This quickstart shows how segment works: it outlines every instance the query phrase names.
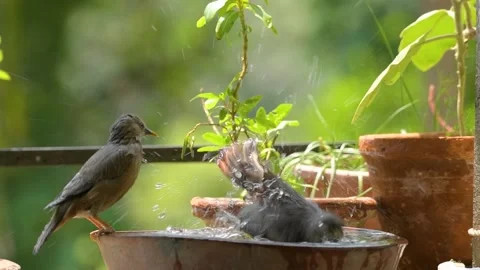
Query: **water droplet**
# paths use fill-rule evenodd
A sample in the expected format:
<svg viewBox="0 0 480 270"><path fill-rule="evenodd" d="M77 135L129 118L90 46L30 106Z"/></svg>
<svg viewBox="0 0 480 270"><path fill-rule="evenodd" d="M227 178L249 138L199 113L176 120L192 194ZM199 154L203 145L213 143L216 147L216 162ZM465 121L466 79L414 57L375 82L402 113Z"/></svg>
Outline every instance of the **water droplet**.
<svg viewBox="0 0 480 270"><path fill-rule="evenodd" d="M166 216L166 210L163 210L160 214L159 212L158 219L164 219Z"/></svg>
<svg viewBox="0 0 480 270"><path fill-rule="evenodd" d="M154 212L158 211L159 209L159 205L157 204L153 206L152 209Z"/></svg>
<svg viewBox="0 0 480 270"><path fill-rule="evenodd" d="M167 184L161 183L157 183L156 182L155 187L157 190L164 188L166 185Z"/></svg>

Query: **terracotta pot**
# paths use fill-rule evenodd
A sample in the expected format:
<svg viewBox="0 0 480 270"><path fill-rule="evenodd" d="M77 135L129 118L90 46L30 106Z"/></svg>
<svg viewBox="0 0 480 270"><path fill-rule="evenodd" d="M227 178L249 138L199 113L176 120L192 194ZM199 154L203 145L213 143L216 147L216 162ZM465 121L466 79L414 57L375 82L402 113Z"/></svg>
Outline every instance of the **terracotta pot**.
<svg viewBox="0 0 480 270"><path fill-rule="evenodd" d="M471 240L466 231L472 226L473 174L473 137L448 137L437 134L386 134L361 136L359 145L361 153L368 165L370 180L375 192L375 198L378 203L379 217L383 230L399 235L408 239L410 243L401 262L400 269L435 269L439 263L452 259L470 264L472 259Z"/></svg>
<svg viewBox="0 0 480 270"><path fill-rule="evenodd" d="M359 194L358 175L363 176L363 191L364 191L371 187L368 171L362 171L336 170L335 177L331 187L330 197L347 197L356 196ZM317 176L317 174L321 172L321 168L317 166L307 165L298 165L295 169L295 175L303 179L306 184L313 185ZM315 197L320 198L325 197L326 189L324 182L320 180L315 193ZM325 169L323 174L325 179L329 180L332 173L332 169ZM311 195L312 189L308 187L305 191L305 196L309 197ZM373 190L366 193L363 197L373 197Z"/></svg>
<svg viewBox="0 0 480 270"><path fill-rule="evenodd" d="M359 175L363 176L363 187L362 191L364 191L371 187L368 172L360 171L337 170L335 174L335 178L332 184L330 192L330 197L346 197L357 196L359 193L358 177ZM317 166L307 165L298 165L295 169L295 175L302 178L306 184L314 185L317 174L321 172L321 168ZM378 219L376 210L371 210L365 219L361 220L356 224L351 224L351 226L370 229L378 230L382 229ZM325 193L326 188L323 181L319 181L317 185L317 190L314 196L317 198L323 198ZM325 169L324 174L325 179L330 179L332 173L332 169ZM305 192L305 196L310 197L312 190L311 188L306 188ZM366 193L363 197L372 197L375 195L373 190Z"/></svg>
<svg viewBox="0 0 480 270"><path fill-rule="evenodd" d="M382 238L376 239L377 231L352 228L344 228L344 233L358 239L368 238L369 241L350 243L323 243L319 244L299 243L288 243L252 240L238 240L208 237L200 233L187 235L176 233L156 231L117 232L100 236L97 242L107 268L113 270L146 270L156 269L160 270L221 269L243 270L248 269L274 269L278 270L297 269L361 270L389 270L396 269L407 241L393 234L381 233Z"/></svg>
<svg viewBox="0 0 480 270"><path fill-rule="evenodd" d="M376 210L376 202L374 199L366 197L351 197L347 198L317 198L311 199L321 207L321 208L338 215L344 219L346 226L359 227L363 226L365 220L374 214ZM218 214L227 213L237 215L241 209L245 206L245 202L241 199L233 198L209 198L195 197L191 199L192 213L193 215L203 220L207 226L214 227L221 227L226 226L221 219L218 219Z"/></svg>

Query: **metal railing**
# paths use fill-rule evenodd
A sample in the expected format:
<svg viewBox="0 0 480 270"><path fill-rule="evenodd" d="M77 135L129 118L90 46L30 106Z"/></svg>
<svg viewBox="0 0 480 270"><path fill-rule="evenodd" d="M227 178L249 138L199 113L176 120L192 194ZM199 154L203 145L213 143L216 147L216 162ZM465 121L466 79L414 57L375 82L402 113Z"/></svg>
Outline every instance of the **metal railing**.
<svg viewBox="0 0 480 270"><path fill-rule="evenodd" d="M15 148L0 148L0 167L33 166L77 165L85 163L101 146L79 146L77 147L69 146L67 147L37 147ZM178 146L168 146L144 145L145 159L150 163L160 163L197 162L204 162L204 154L196 152L201 146L197 146L193 148L194 155L187 153L183 159L181 157L182 147ZM296 152L305 150L309 143L289 143L279 145L275 147L278 151L287 155ZM342 143L354 144L354 142L342 142L330 144L332 147L339 148Z"/></svg>

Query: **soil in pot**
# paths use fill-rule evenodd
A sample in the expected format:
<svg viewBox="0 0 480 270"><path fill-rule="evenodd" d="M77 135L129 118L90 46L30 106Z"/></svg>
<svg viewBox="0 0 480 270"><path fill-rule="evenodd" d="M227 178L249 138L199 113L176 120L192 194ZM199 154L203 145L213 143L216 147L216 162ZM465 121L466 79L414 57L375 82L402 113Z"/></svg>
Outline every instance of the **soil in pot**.
<svg viewBox="0 0 480 270"><path fill-rule="evenodd" d="M453 259L470 265L472 258L471 239L467 233L472 224L473 178L473 137L448 137L437 134L385 134L364 136L360 137L360 151L368 165L370 180L375 192L375 198L378 204L379 217L383 230L397 234L408 239L410 243L400 264L400 269L435 269L439 263Z"/></svg>

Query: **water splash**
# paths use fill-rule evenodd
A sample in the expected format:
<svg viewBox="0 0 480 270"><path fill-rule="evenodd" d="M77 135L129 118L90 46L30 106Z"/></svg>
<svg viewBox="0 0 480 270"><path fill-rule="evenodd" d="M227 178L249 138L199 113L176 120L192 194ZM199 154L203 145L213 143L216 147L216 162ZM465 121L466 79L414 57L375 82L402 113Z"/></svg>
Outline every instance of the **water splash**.
<svg viewBox="0 0 480 270"><path fill-rule="evenodd" d="M287 243L289 244L315 246L350 247L355 247L382 246L396 243L399 238L391 233L373 230L360 229L344 228L344 237L337 242L326 241L322 243L308 243L304 242L300 243ZM208 227L197 229L192 229L176 228L170 226L166 228L166 232L175 235L187 237L195 237L240 240L248 240L266 242L275 242L264 238L258 237L253 238L249 235L238 230L233 227L223 228L216 228Z"/></svg>
<svg viewBox="0 0 480 270"><path fill-rule="evenodd" d="M161 211L157 217L159 219L164 219L167 215L166 210L165 208L162 212Z"/></svg>
<svg viewBox="0 0 480 270"><path fill-rule="evenodd" d="M155 186L156 189L159 190L164 188L168 185L167 184L163 183L156 183Z"/></svg>

